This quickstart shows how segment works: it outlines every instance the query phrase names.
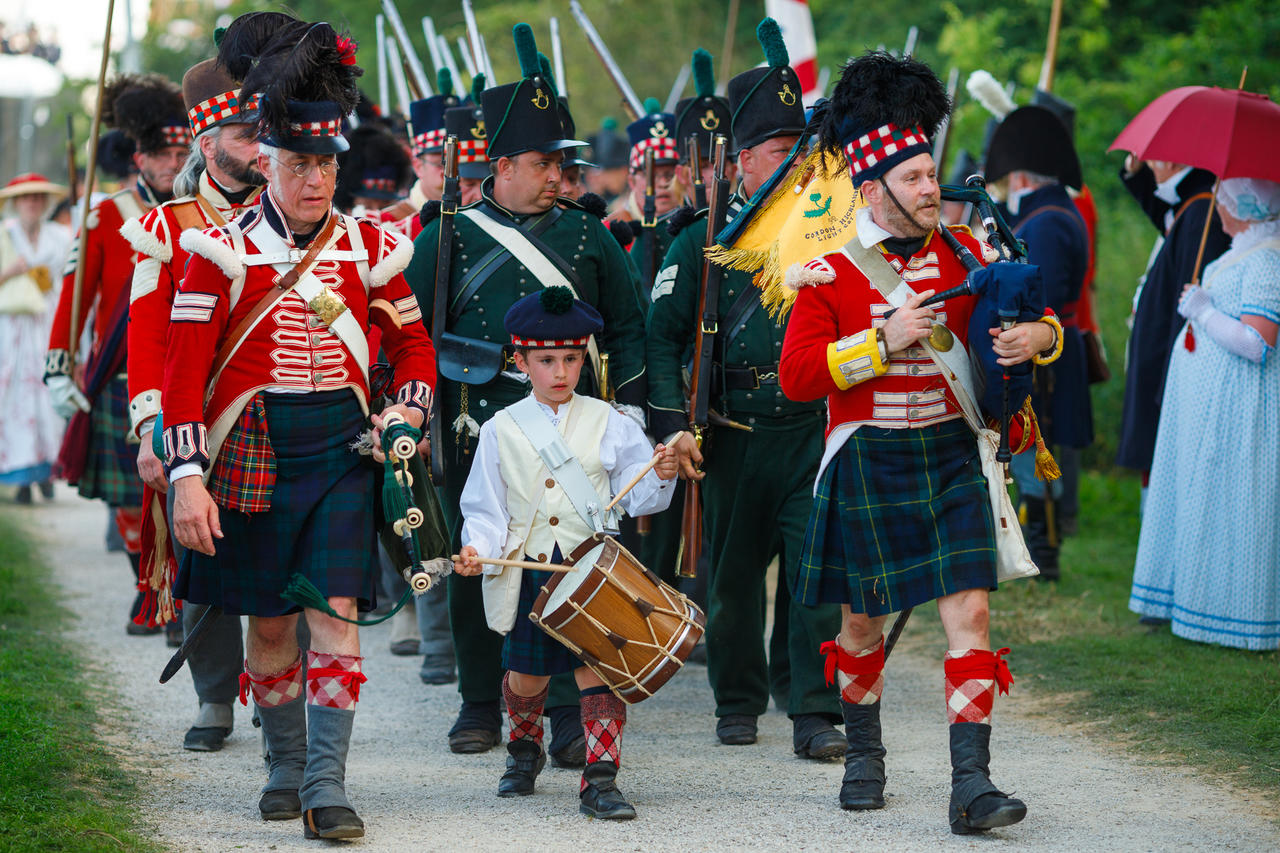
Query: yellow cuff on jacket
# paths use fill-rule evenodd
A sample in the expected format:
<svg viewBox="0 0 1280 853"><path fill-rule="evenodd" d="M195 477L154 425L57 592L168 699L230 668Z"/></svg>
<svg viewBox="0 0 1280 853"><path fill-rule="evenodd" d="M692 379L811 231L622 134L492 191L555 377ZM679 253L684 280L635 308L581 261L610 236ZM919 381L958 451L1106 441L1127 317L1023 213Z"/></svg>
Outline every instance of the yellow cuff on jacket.
<svg viewBox="0 0 1280 853"><path fill-rule="evenodd" d="M1055 343L1051 348L1035 355L1032 359L1036 365L1047 365L1057 360L1063 352L1064 341L1063 328L1056 315L1047 310L1045 314L1036 321L1050 325L1055 330Z"/></svg>
<svg viewBox="0 0 1280 853"><path fill-rule="evenodd" d="M827 345L827 363L832 379L840 390L846 390L861 382L884 374L887 370L887 354L876 330L870 329L844 337Z"/></svg>

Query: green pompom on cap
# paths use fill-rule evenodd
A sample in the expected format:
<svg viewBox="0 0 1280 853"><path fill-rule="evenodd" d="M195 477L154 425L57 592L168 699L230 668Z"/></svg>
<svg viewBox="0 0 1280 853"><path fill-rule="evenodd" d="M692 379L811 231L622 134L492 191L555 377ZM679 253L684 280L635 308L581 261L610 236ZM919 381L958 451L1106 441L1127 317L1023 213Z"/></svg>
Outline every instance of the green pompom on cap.
<svg viewBox="0 0 1280 853"><path fill-rule="evenodd" d="M569 288L562 286L552 286L542 290L539 297L541 305L549 314L558 315L564 315L572 309L575 300L572 292Z"/></svg>
<svg viewBox="0 0 1280 853"><path fill-rule="evenodd" d="M453 95L454 91L454 85L451 71L447 68L441 68L437 70L437 88L440 95L447 96Z"/></svg>
<svg viewBox="0 0 1280 853"><path fill-rule="evenodd" d="M645 99L643 106L645 114L650 115L660 113L662 108L659 99L652 97L650 97Z"/></svg>
<svg viewBox="0 0 1280 853"><path fill-rule="evenodd" d="M606 131L614 131L617 127L617 121L614 117L608 116L602 120L602 129Z"/></svg>
<svg viewBox="0 0 1280 853"><path fill-rule="evenodd" d="M481 93L486 89L486 76L482 73L477 73L473 79L471 90L473 100L477 105L480 103Z"/></svg>
<svg viewBox="0 0 1280 853"><path fill-rule="evenodd" d="M763 49L767 63L772 67L779 68L789 66L789 55L778 24L772 17L765 17L758 26L756 32L758 40Z"/></svg>
<svg viewBox="0 0 1280 853"><path fill-rule="evenodd" d="M712 64L712 55L703 48L698 48L693 52L692 64L696 95L700 97L709 97L715 95L715 79Z"/></svg>
<svg viewBox="0 0 1280 853"><path fill-rule="evenodd" d="M517 56L521 68L522 78L531 78L540 74L536 41L531 27L526 23L518 23L513 28L513 35Z"/></svg>
<svg viewBox="0 0 1280 853"><path fill-rule="evenodd" d="M215 47L220 47L222 41L227 31L227 27L216 27L213 33L213 40Z"/></svg>

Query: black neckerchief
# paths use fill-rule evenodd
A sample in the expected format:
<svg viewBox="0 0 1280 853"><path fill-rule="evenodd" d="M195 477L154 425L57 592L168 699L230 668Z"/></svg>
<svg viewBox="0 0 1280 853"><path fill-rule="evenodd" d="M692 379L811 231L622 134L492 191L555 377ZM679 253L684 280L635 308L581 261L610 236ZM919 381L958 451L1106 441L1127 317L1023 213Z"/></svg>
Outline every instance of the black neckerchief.
<svg viewBox="0 0 1280 853"><path fill-rule="evenodd" d="M911 257L924 246L928 235L918 237L910 237L906 238L888 237L881 242L886 251L904 259Z"/></svg>
<svg viewBox="0 0 1280 853"><path fill-rule="evenodd" d="M251 185L247 186L242 190L233 192L224 187L211 173L207 173L211 184L216 191L232 206L242 206L249 197L259 187Z"/></svg>
<svg viewBox="0 0 1280 853"><path fill-rule="evenodd" d="M529 219L545 215L549 211L545 210L528 213L519 213L509 210L495 200L492 192L494 185L494 177L491 175L482 181L481 190L481 202L489 206L504 216L518 224L522 224ZM560 201L561 197L557 196L552 208Z"/></svg>
<svg viewBox="0 0 1280 853"><path fill-rule="evenodd" d="M136 189L138 193L146 203L152 207L158 206L173 198L172 192L166 193L160 193L149 185L140 174L136 183Z"/></svg>

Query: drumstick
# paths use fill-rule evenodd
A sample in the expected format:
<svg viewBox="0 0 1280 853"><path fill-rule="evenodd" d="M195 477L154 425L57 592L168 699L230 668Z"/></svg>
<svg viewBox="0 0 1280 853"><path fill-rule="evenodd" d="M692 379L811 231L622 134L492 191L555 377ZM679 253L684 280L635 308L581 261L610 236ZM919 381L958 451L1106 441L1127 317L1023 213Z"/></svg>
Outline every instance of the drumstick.
<svg viewBox="0 0 1280 853"><path fill-rule="evenodd" d="M496 558L487 558L475 557L476 561L485 564L545 571L565 573L574 571L576 567L552 563ZM458 555L452 555L451 560L458 561L463 559Z"/></svg>
<svg viewBox="0 0 1280 853"><path fill-rule="evenodd" d="M636 475L632 479L613 499L603 510L606 513L613 509L616 504L631 490L641 481L648 472L654 468L661 458L661 454L655 454L641 471Z"/></svg>

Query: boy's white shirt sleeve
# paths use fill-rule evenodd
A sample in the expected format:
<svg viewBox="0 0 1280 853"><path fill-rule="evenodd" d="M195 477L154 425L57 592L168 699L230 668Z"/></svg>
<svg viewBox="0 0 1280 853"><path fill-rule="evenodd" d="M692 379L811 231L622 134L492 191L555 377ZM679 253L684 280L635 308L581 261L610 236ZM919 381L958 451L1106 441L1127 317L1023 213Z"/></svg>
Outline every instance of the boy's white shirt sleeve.
<svg viewBox="0 0 1280 853"><path fill-rule="evenodd" d="M653 446L637 423L622 413L611 409L600 449L601 464L609 472L611 492L616 495L653 457ZM620 502L620 506L632 517L651 514L665 510L671 502L675 480L663 480L651 469L645 476Z"/></svg>
<svg viewBox="0 0 1280 853"><path fill-rule="evenodd" d="M492 419L482 426L472 466L460 498L460 511L464 520L461 539L463 545L473 546L481 558L500 557L506 538L509 525L509 515L507 511L507 486L501 475L496 430ZM502 567L486 565L482 568L485 574L499 574Z"/></svg>

